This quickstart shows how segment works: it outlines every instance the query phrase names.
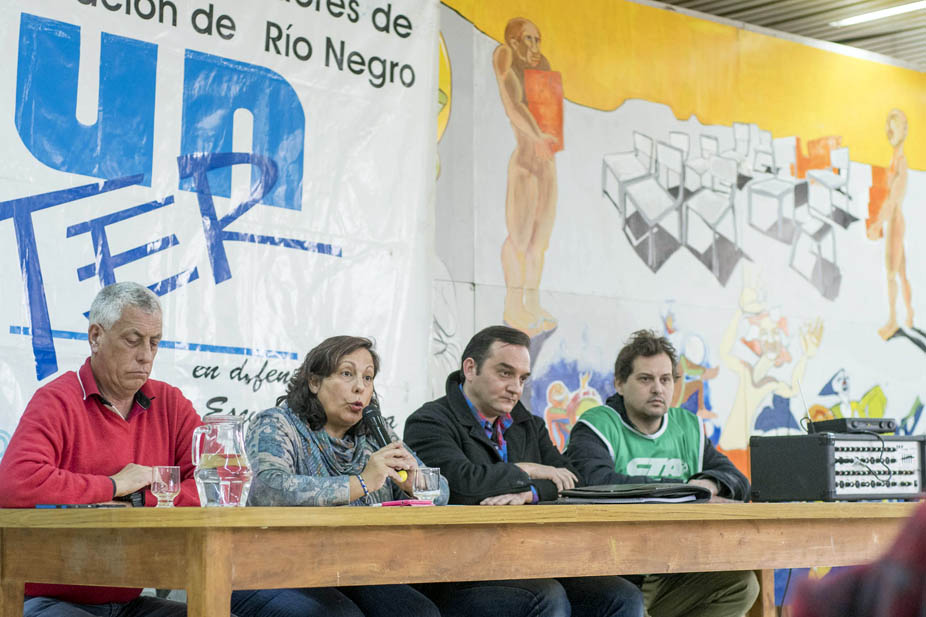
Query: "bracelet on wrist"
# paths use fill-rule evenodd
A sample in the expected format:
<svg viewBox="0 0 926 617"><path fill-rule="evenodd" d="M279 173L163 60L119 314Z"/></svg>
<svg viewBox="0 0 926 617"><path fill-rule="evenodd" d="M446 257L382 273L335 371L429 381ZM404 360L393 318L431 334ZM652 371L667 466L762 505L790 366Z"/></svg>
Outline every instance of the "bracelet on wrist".
<svg viewBox="0 0 926 617"><path fill-rule="evenodd" d="M108 476L112 484L113 491L112 498L110 499L115 500L117 492L117 486L115 480L110 476Z"/></svg>
<svg viewBox="0 0 926 617"><path fill-rule="evenodd" d="M364 494L363 497L367 497L370 493L366 485L364 480L360 474L355 475L359 482Z"/></svg>

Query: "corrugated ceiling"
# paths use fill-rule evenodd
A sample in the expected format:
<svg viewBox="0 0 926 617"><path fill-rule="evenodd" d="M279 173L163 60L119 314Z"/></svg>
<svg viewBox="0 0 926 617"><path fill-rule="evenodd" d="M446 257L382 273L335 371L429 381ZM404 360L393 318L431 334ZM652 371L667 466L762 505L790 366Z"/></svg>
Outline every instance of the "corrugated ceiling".
<svg viewBox="0 0 926 617"><path fill-rule="evenodd" d="M796 35L853 46L893 58L926 72L926 9L852 26L838 27L829 26L831 22L872 11L908 4L914 0L667 0L667 4Z"/></svg>

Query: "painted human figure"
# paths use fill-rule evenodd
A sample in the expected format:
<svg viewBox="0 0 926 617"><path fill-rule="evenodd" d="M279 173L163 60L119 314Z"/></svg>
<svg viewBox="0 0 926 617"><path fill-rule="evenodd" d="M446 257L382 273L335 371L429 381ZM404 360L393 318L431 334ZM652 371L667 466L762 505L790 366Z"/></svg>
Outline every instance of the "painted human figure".
<svg viewBox="0 0 926 617"><path fill-rule="evenodd" d="M501 100L514 132L517 143L508 164L506 206L507 237L502 246L501 260L506 284L506 295L503 318L510 325L532 336L556 327L556 319L539 305L539 289L546 250L549 244L556 210L557 186L554 153L558 138L542 131L529 109L525 98L524 73L526 69L550 70L549 62L540 51L541 36L536 25L524 18L514 18L506 25L503 43L493 53L493 67L497 78Z"/></svg>
<svg viewBox="0 0 926 617"><path fill-rule="evenodd" d="M905 323L908 328L913 327L913 314L910 284L906 274L906 261L904 245L905 222L902 211L902 206L906 191L908 172L907 162L903 149L908 127L906 115L901 110L893 109L888 115L886 123L886 135L893 149L892 161L888 173L888 193L876 220L869 230L869 237L876 240L885 224L885 262L888 288L889 316L887 323L879 329L879 335L885 339L890 338L899 328L896 315L896 302L899 281L902 289L907 318Z"/></svg>
<svg viewBox="0 0 926 617"><path fill-rule="evenodd" d="M823 325L819 318L805 324L800 331L800 340L803 354L793 366L790 383L781 381L769 373L773 368L789 364L792 358L785 340L787 324L783 319L774 319L770 313L758 280L750 280L748 275L740 298L739 305L723 337L720 348L724 366L738 375L739 383L735 399L726 423L721 432L718 446L739 463L741 456L733 451L741 451L745 463L745 451L752 428L752 419L765 399L772 394L788 399L799 394L800 386L808 360L816 354L822 339ZM756 360L750 362L740 358L733 350L741 321L745 317L750 323L755 334L745 341L746 345L756 356Z"/></svg>

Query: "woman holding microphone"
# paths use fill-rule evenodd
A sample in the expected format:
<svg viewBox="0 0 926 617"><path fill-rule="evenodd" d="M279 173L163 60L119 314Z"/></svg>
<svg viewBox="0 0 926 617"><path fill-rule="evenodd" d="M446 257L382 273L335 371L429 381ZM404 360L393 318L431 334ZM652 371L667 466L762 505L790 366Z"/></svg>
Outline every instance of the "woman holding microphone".
<svg viewBox="0 0 926 617"><path fill-rule="evenodd" d="M374 382L380 363L370 339L348 336L330 337L311 350L289 382L286 394L277 399L277 406L252 416L246 441L247 455L254 471L248 506L305 506L370 505L413 496L411 476L422 462L391 434L393 442L381 448L362 421L363 411L375 399ZM397 615L439 616L438 610L430 600L408 585L386 585L245 591L232 593L232 612L238 617L308 617L319 615L382 617ZM441 476L437 505L447 504L449 494L447 481ZM311 556L307 556L306 566L311 568Z"/></svg>

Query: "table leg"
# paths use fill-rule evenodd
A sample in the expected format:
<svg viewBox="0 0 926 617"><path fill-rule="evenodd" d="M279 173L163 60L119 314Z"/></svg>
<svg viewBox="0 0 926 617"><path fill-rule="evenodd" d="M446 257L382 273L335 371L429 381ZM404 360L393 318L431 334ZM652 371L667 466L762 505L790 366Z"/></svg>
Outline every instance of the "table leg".
<svg viewBox="0 0 926 617"><path fill-rule="evenodd" d="M188 555L187 612L187 617L229 617L232 574L232 564L229 558L231 550L230 544L231 538L227 531L219 529L191 529L188 541Z"/></svg>
<svg viewBox="0 0 926 617"><path fill-rule="evenodd" d="M747 617L774 617L776 613L775 598L774 571L773 569L755 571L759 584L760 591L755 603L748 613Z"/></svg>
<svg viewBox="0 0 926 617"><path fill-rule="evenodd" d="M22 617L23 611L24 589L24 582L16 580L7 580L0 581L0 617Z"/></svg>

